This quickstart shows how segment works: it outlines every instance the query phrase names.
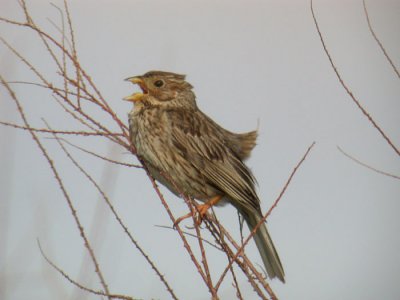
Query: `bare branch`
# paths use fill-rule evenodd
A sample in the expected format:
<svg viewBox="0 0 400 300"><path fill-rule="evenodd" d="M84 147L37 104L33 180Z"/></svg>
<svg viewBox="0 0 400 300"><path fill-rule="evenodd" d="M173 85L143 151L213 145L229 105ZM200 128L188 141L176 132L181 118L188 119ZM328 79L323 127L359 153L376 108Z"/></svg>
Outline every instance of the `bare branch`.
<svg viewBox="0 0 400 300"><path fill-rule="evenodd" d="M366 19L368 24L369 30L375 40L378 44L384 55L399 79L400 79L400 74L393 62L387 53L387 52L380 40L378 38L375 32L372 27L366 5L366 1L364 0L363 0L364 14L365 12Z"/></svg>
<svg viewBox="0 0 400 300"><path fill-rule="evenodd" d="M143 169L143 166L132 164L121 162L114 160L108 158L100 155L76 145L64 139L60 139L62 138L59 139L73 147L78 149L84 152L89 154L106 161L115 164L122 165L122 166L138 168ZM55 130L54 133L57 133Z"/></svg>
<svg viewBox="0 0 400 300"><path fill-rule="evenodd" d="M371 170L377 173L387 176L397 179L400 179L400 176L399 176L382 171L367 164L359 160L347 153L341 148L338 146L337 145L337 149L343 154L358 164Z"/></svg>
<svg viewBox="0 0 400 300"><path fill-rule="evenodd" d="M313 7L313 1L311 0L310 1L311 10L314 22L324 50L337 77L340 83L352 100L363 114L367 117L369 121L378 131L381 135L395 152L400 156L400 150L395 146L391 140L376 122L368 112L361 104L356 98L351 91L347 86L339 73L333 60L327 48L316 18Z"/></svg>
<svg viewBox="0 0 400 300"><path fill-rule="evenodd" d="M235 253L233 251L225 241L225 238L232 244L236 251L238 251L240 247L233 238L227 230L216 219L215 226L209 222L206 222L207 226L212 234L224 250L227 256L229 269L232 270L232 265L234 261L241 269L246 276L249 282L255 291L261 299L267 299L260 287L257 283L256 280L260 283L269 294L272 299L277 299L276 295L272 291L267 283L265 279L256 269L252 262L245 254L244 248L240 256L244 261L239 260L239 256L235 256ZM218 290L222 283L227 272L226 268L222 273L218 282L215 287Z"/></svg>
<svg viewBox="0 0 400 300"><path fill-rule="evenodd" d="M60 139L54 133L54 136L63 151L71 161L79 170L93 185L96 189L101 195L110 209L116 219L130 239L132 243L139 251L143 257L144 257L151 267L156 273L169 292L173 299L178 299L174 293L172 289L161 273L147 254L139 244L133 237L123 221L122 220L117 213L109 198L108 197L94 179L90 176L88 172L82 168L80 164L75 160L65 147Z"/></svg>
<svg viewBox="0 0 400 300"><path fill-rule="evenodd" d="M220 251L225 251L217 245L211 242L206 239L202 238L203 242L204 242L214 248ZM170 226L160 225L155 225L156 227L168 229L175 231L175 228ZM187 231L183 231L184 234L197 239L198 237L198 236Z"/></svg>
<svg viewBox="0 0 400 300"><path fill-rule="evenodd" d="M92 289L86 287L74 280L68 275L52 261L50 260L44 252L41 245L39 240L37 240L38 246L42 256L47 262L68 281L80 289L96 295L105 296L111 299L112 299L134 300L134 298L128 296L115 294L108 294L101 291L96 291Z"/></svg>
<svg viewBox="0 0 400 300"><path fill-rule="evenodd" d="M103 287L106 293L109 294L108 287L105 281L101 271L95 255L86 236L84 228L81 224L80 220L75 209L71 199L68 193L53 161L49 155L45 148L42 144L34 131L30 130L29 132L44 156L48 163L56 179L64 197L67 202L75 222L82 238L85 246L88 251L91 258L95 267L95 271L98 276ZM25 125L25 127L30 128L30 126L20 102L13 91L1 75L0 76L0 80L7 90L9 94L16 104L19 113Z"/></svg>
<svg viewBox="0 0 400 300"><path fill-rule="evenodd" d="M295 167L292 172L284 186L276 200L275 200L273 204L264 216L262 220L258 223L250 233L241 246L237 251L233 258L233 261L231 261L225 269L222 275L221 276L220 280L221 282L223 278L226 274L229 268L234 260L241 254L243 250L250 240L254 235L261 225L263 223L264 223L273 210L277 205L281 199L288 187L291 181L299 168L307 157L311 150L315 144L315 142L313 142L309 147L299 162Z"/></svg>
<svg viewBox="0 0 400 300"><path fill-rule="evenodd" d="M121 136L123 135L116 133L110 133L112 134L106 133L96 132L76 131L70 131L52 130L41 128L40 129L36 128L29 128L25 126L15 124L7 122L1 121L0 120L0 124L11 127L19 129L38 132L45 133L53 133L66 135L89 136L106 136L110 135Z"/></svg>

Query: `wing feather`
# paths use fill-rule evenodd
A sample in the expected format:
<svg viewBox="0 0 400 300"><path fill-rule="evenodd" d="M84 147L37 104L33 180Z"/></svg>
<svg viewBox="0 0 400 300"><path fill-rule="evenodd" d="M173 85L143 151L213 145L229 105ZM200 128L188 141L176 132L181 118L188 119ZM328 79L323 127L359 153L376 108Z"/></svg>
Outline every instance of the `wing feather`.
<svg viewBox="0 0 400 300"><path fill-rule="evenodd" d="M243 208L251 208L259 209L259 200L254 188L255 180L251 172L237 156L235 152L229 147L229 143L221 132L212 128L213 124L204 119L202 113L194 112L190 114L177 111L173 112L169 111L172 129L171 133L172 143L185 159L191 162L192 166L196 168L204 177L208 182L219 189L220 191L236 201L234 204L238 204Z"/></svg>

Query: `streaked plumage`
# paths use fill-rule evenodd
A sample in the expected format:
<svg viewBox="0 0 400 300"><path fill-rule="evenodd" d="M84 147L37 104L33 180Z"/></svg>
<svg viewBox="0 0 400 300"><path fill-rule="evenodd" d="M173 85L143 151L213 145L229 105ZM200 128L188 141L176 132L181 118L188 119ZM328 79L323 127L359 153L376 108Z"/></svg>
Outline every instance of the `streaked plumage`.
<svg viewBox="0 0 400 300"><path fill-rule="evenodd" d="M136 93L124 99L134 102L134 107L129 114L129 120L131 139L137 150L137 154L145 160L154 178L166 186L177 195L181 192L189 196L204 202L218 195L224 196L222 202L228 202L235 206L243 216L251 231L262 218L259 199L254 188L255 180L251 172L243 162L250 154L255 145L257 135L256 131L240 134L233 133L224 129L198 109L192 87L189 83L185 81L185 76L168 72L152 71L140 76L133 77L126 79L141 86L143 93ZM284 282L284 272L279 258L264 223L259 229L254 237L268 274L272 278L277 277ZM179 188L178 192L160 173L167 174Z"/></svg>

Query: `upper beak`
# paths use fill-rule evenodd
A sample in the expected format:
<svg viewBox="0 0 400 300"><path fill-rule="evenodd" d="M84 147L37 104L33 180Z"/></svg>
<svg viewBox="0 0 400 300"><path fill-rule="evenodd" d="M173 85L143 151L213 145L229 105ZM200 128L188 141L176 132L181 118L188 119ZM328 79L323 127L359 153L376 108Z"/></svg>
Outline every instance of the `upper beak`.
<svg viewBox="0 0 400 300"><path fill-rule="evenodd" d="M136 103L135 102L141 101L144 95L144 94L139 92L125 97L124 96L123 100L132 102ZM139 77L133 76L135 77L130 77L125 79L125 81L129 81L133 83L134 84L138 84L144 91L144 81Z"/></svg>
<svg viewBox="0 0 400 300"><path fill-rule="evenodd" d="M125 81L129 81L133 83L134 84L139 84L139 85L144 83L144 81L139 77L133 76L135 77L129 77L125 79Z"/></svg>

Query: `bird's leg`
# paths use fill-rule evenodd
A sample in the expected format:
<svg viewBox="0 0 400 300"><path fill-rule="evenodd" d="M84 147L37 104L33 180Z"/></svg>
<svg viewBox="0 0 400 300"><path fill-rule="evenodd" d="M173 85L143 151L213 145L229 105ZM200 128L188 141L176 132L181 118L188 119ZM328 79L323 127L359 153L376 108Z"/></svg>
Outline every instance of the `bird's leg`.
<svg viewBox="0 0 400 300"><path fill-rule="evenodd" d="M215 205L221 200L223 196L222 195L218 195L216 196L215 196L210 199L205 203L197 206L197 210L199 215L200 221L204 217L207 212L208 209Z"/></svg>
<svg viewBox="0 0 400 300"><path fill-rule="evenodd" d="M206 203L199 205L196 206L197 213L196 220L196 225L200 225L208 209L217 204L223 197L222 195L217 195L208 200ZM187 214L180 217L175 221L173 225L174 227L178 224L183 220L188 218L192 216L191 212Z"/></svg>

